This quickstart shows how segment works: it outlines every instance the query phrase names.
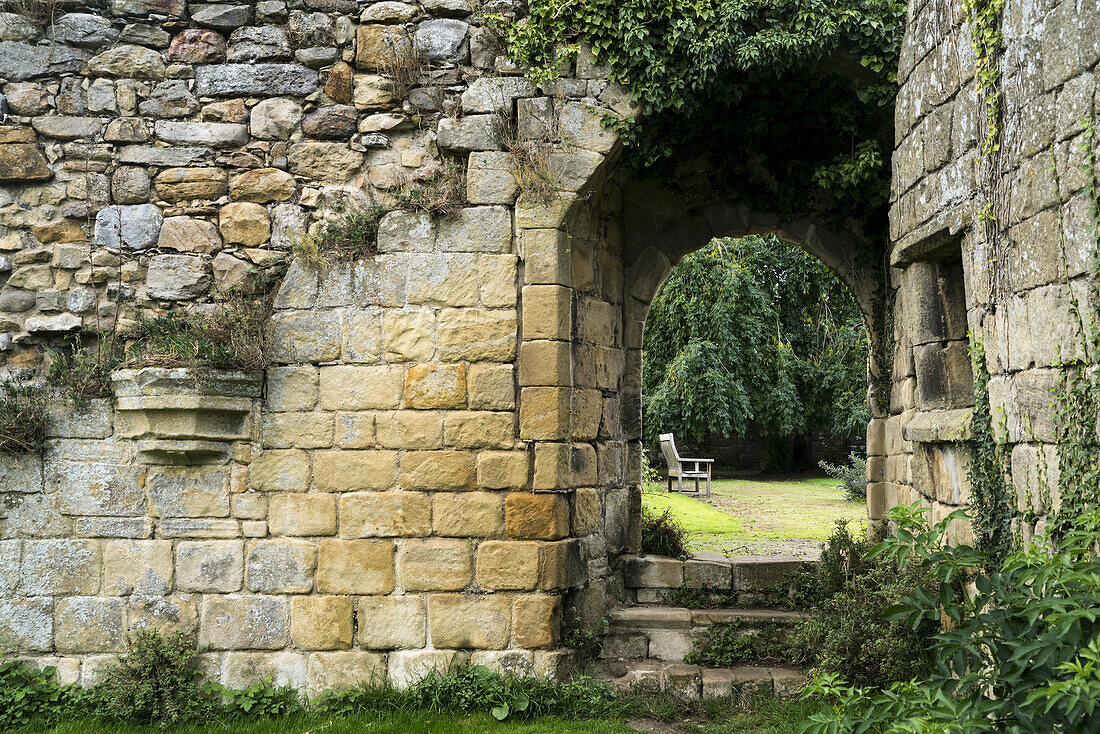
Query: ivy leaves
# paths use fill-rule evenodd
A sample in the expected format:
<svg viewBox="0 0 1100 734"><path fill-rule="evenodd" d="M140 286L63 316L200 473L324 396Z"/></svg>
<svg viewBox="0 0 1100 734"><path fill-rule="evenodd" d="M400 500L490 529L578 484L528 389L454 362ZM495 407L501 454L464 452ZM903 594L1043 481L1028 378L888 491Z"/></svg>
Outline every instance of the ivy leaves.
<svg viewBox="0 0 1100 734"><path fill-rule="evenodd" d="M746 171L763 166L775 183L756 203L780 215L823 214L833 222L866 221L869 237L885 233L885 207L889 178L883 151L892 150L891 107L900 42L905 22L905 3L892 0L530 0L528 19L510 29L511 58L541 84L553 79L582 40L590 44L597 59L610 65L612 79L623 84L641 107L639 119L620 128L633 164L662 170L687 157L704 156L717 163L719 178L743 185ZM835 52L844 52L881 79L877 84L841 78L824 70L823 59ZM748 198L758 194L758 187L748 186ZM867 154L875 146L880 155Z"/></svg>

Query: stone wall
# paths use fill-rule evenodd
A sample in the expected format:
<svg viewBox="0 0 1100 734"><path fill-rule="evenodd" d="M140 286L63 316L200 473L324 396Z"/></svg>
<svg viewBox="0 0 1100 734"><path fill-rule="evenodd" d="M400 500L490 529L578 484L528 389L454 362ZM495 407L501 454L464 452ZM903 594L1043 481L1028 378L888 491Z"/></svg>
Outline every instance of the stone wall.
<svg viewBox="0 0 1100 734"><path fill-rule="evenodd" d="M267 675L314 692L384 675L401 685L432 669L467 660L519 672L558 673L568 656L560 647L560 625L575 606L594 622L605 613L612 555L628 547L637 491L628 488L616 390L621 373L622 266L615 187L581 198L617 141L598 122L608 84L589 63L551 89L538 90L511 69L469 0L426 0L421 4L319 0L228 5L155 0L114 0L97 5L66 3L48 28L6 12L0 18L0 246L3 373L14 380L41 376L64 339L174 310L216 308L219 295L254 271L290 261L293 244L349 208L384 205L376 256L318 267L294 259L275 298L269 366L264 374L201 376L152 368L115 374L114 399L52 405L45 452L0 461L0 650L58 665L62 679L92 682L101 663L126 649L128 632L140 629L181 630L197 639L208 674L237 687ZM494 128L508 117L532 135L549 113L562 120L554 159L562 198L526 201ZM455 163L465 167L465 202L453 217L400 209L397 194L425 186ZM381 73L418 55L426 66L407 92ZM480 10L512 13L510 1L479 5ZM566 214L575 226L573 243L563 232Z"/></svg>
<svg viewBox="0 0 1100 734"><path fill-rule="evenodd" d="M0 14L0 270L0 345L6 379L41 378L63 340L116 324L124 333L141 316L217 308L218 293L258 270L289 262L274 304L266 372L207 375L148 369L115 374L113 400L52 404L44 452L0 460L0 650L57 664L63 679L92 682L101 663L125 649L127 631L151 627L194 635L209 675L236 686L265 675L315 691L383 674L400 685L429 670L465 659L515 671L559 673L569 656L560 644L563 623L596 627L625 589L621 555L638 548L642 333L650 303L674 262L715 237L772 232L815 253L847 280L866 318L874 349L892 342L893 365L870 364L872 381L892 384L889 399L871 390L869 517L878 521L890 505L924 498L940 515L967 499L963 446L972 398L966 327L985 333L995 411L1003 409L1020 494L1053 456L1048 404L1058 356L1072 349L1053 226L1063 212L1074 288L1081 288L1087 226L1076 142L1094 97L1087 43L1057 40L1086 27L1087 14L1009 3L1006 74L1005 219L1011 226L1008 288L988 288L988 256L975 215L980 102L974 91L965 27L943 2L914 3L900 73L889 284L881 266L858 256L869 243L808 217L790 221L754 209L712 181L707 161L684 161L669 180L646 180L620 163L619 142L600 118L633 114L631 102L584 53L559 81L539 90L510 66L469 0L264 2L236 5L154 0L69 4L48 28ZM347 208L384 206L376 255L318 267L292 255L293 245ZM536 196L495 132L505 119L525 137L549 144L551 197ZM453 217L420 213L398 194L429 185L454 164L465 167L465 202ZM1059 210L1047 164L1053 144L1066 203ZM394 84L401 58L426 62L409 84ZM516 12L509 0L491 0L478 11Z"/></svg>
<svg viewBox="0 0 1100 734"><path fill-rule="evenodd" d="M969 28L958 5L938 0L911 3L899 74L891 218L890 286L896 289L893 382L889 416L873 420L868 432L870 466L869 514L878 519L894 504L921 501L939 518L971 498L965 470L970 455L962 441L970 436L973 381L967 351L975 334L981 337L987 360L994 435L1011 452L1011 477L1022 519L1016 528L1024 538L1042 530L1047 512L1057 504L1058 463L1053 402L1063 374L1058 366L1083 354L1071 294L1094 320L1098 309L1089 294L1088 273L1095 251L1082 143L1089 145L1085 126L1096 110L1094 68L1100 53L1093 39L1099 18L1093 3L1011 1L1006 3L1002 24L1006 46L1001 60L1003 104L999 154L983 157L980 150L986 129L985 107L976 86ZM958 526L954 534L964 539L972 538L968 527Z"/></svg>

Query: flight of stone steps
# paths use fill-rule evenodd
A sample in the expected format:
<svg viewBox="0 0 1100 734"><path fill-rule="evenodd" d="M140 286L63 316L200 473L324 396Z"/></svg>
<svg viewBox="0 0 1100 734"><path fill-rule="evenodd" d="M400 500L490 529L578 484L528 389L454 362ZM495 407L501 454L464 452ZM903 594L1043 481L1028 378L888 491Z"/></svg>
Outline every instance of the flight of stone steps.
<svg viewBox="0 0 1100 734"><path fill-rule="evenodd" d="M794 667L750 666L715 668L684 663L685 657L693 650L693 642L713 624L736 624L744 634L755 634L762 626L789 628L805 618L805 613L781 607L780 598L787 595L792 578L807 562L788 556L750 556L729 558L717 553L696 553L687 561L655 556L628 557L623 559L623 576L627 597L623 605L612 610L597 667L601 676L617 687L668 691L692 699L722 696L748 688L783 696L796 692L805 681L805 672ZM721 608L693 609L669 604L668 595L677 589L718 589L725 599Z"/></svg>

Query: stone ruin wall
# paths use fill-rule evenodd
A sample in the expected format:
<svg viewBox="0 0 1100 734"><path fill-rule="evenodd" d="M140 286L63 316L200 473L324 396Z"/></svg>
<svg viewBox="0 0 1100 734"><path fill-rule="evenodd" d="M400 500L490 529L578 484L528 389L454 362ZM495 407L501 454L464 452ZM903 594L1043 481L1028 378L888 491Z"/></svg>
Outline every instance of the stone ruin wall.
<svg viewBox="0 0 1100 734"><path fill-rule="evenodd" d="M650 302L674 262L712 237L770 231L801 244L841 272L868 314L882 281L881 267L855 268L852 244L807 220L787 223L716 196L703 164L685 163L674 191L634 177L618 164L618 142L599 117L632 113L626 98L586 56L557 83L539 90L511 69L467 0L356 2L341 0L214 5L168 0L112 0L90 10L68 3L48 34L12 15L0 15L0 85L7 116L0 128L0 313L3 372L14 379L41 374L60 339L170 308L211 308L215 291L288 257L294 240L349 204L384 204L378 255L344 265L291 264L276 298L270 363L263 376L230 373L200 388L187 373L151 369L117 373L113 401L52 405L43 455L4 459L0 468L0 651L58 665L62 679L90 682L135 629L183 630L197 639L208 674L235 687L267 675L314 692L384 674L400 685L429 669L468 660L510 670L557 674L568 660L560 630L577 619L591 630L622 593L617 556L638 547L642 332ZM894 504L924 499L941 516L967 499L964 448L972 381L966 356L968 328L984 333L995 410L1003 410L1020 498L1035 498L1039 462L1054 471L1049 405L1058 356L1072 346L1054 224L1060 197L1075 288L1082 288L1087 226L1076 142L1094 99L1088 13L1013 2L1006 11L1005 219L1010 225L1006 293L994 308L986 274L989 251L975 222L981 101L974 90L966 30L945 2L913 3L900 72L889 272L894 343L890 400L871 402L868 516L876 522ZM552 115L561 130L552 155L560 195L545 203L518 191L513 161L492 132L499 113L535 137ZM396 192L454 162L466 165L466 203L453 219L396 210ZM409 93L399 95L381 72L388 46L409 42L431 63ZM1053 144L1065 193L1055 198L1047 163ZM513 13L506 0L485 7Z"/></svg>
<svg viewBox="0 0 1100 734"><path fill-rule="evenodd" d="M970 500L965 471L967 452L958 439L970 437L969 409L974 400L968 334L980 334L986 354L994 436L1011 450L1011 476L1019 511L1038 519L1017 526L1023 539L1041 531L1052 505L1057 508L1058 462L1053 401L1062 376L1058 364L1083 353L1072 313L1071 293L1096 317L1097 305L1088 296L1088 274L1095 252L1081 145L1096 107L1095 65L1100 58L1100 9L1092 2L1012 0L1006 4L1002 25L1006 47L1001 59L1003 106L1000 159L983 164L979 149L985 134L984 105L976 87L969 29L957 4L927 0L911 3L899 74L891 214L890 279L896 291L893 377L889 416L872 420L868 433L870 464L869 517L881 518L892 505L919 501L932 508L936 519ZM989 200L1002 231L994 238L978 212ZM969 527L956 527L956 538L973 540Z"/></svg>
<svg viewBox="0 0 1100 734"><path fill-rule="evenodd" d="M211 306L216 292L288 256L294 240L348 205L394 207L396 193L456 162L466 167L466 202L454 218L393 210L381 220L377 257L316 268L295 260L277 292L267 375L230 374L199 384L182 371L146 369L115 373L115 400L50 406L48 446L41 456L5 457L0 468L0 650L58 666L61 679L94 683L100 665L125 649L127 633L138 629L181 630L197 639L205 671L228 686L243 686L268 675L314 693L383 675L399 684L454 662L471 661L518 672L558 673L567 658L560 627L577 615L594 626L610 601L612 555L629 547L638 490L625 482L627 453L638 463L636 423L628 453L616 395L624 370L621 315L623 280L616 186L601 179L617 140L600 126L601 96L622 104L600 69L581 60L575 77L539 91L510 68L468 0L426 0L421 4L319 0L213 5L170 0L114 0L91 9L67 2L48 33L14 14L0 14L0 241L3 372L13 379L43 374L50 346L117 320L123 331L142 314ZM552 109L562 122L555 160L564 194L548 205L519 196L510 161L492 130L500 112L531 133ZM403 100L381 72L394 45L411 44L431 65ZM481 8L513 13L512 3L500 0Z"/></svg>

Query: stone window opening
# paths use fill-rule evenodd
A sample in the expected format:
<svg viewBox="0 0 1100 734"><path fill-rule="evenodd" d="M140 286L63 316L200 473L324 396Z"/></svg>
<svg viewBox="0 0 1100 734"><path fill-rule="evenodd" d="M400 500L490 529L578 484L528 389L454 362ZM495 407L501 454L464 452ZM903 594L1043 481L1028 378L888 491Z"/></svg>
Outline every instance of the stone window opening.
<svg viewBox="0 0 1100 734"><path fill-rule="evenodd" d="M916 378L916 406L919 411L948 410L971 408L974 403L973 378L970 355L961 242L961 238L951 241L906 267L907 289L911 298L910 305L915 311L912 347Z"/></svg>

